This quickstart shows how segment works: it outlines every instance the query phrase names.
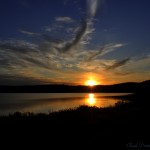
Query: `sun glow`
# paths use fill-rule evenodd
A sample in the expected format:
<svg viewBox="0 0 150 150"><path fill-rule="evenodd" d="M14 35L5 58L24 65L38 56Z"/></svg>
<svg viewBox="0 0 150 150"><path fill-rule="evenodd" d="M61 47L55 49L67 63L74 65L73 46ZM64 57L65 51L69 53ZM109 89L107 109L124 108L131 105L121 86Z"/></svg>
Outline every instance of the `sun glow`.
<svg viewBox="0 0 150 150"><path fill-rule="evenodd" d="M85 84L89 86L93 86L97 85L97 82L95 80L91 79L89 80L87 80Z"/></svg>

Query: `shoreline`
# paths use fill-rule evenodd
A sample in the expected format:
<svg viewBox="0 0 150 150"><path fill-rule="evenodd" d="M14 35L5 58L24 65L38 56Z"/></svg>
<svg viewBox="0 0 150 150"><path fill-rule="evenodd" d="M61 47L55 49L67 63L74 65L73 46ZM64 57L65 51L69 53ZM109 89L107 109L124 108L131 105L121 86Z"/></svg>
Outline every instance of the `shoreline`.
<svg viewBox="0 0 150 150"><path fill-rule="evenodd" d="M14 141L25 142L29 147L29 145L37 147L42 146L54 146L57 148L65 148L68 142L78 147L88 148L90 147L94 149L98 146L101 150L110 148L128 149L127 145L129 145L128 143L142 142L148 144L149 140L148 135L149 137L150 132L149 127L150 126L149 119L150 110L149 107L149 102L145 103L147 97L143 97L143 102L139 95L133 95L128 97L131 102L124 104L119 104L115 107L103 108L81 106L76 109L71 109L58 112L49 113L48 115L40 113L39 114L29 113L24 114L17 112L9 116L0 116L0 132L2 137L7 137L7 140L4 142Z"/></svg>

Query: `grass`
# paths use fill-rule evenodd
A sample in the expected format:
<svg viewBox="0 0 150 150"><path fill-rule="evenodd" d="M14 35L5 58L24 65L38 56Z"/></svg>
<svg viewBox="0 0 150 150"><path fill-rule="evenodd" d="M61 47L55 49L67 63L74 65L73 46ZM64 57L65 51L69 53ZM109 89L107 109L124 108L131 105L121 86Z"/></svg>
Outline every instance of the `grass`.
<svg viewBox="0 0 150 150"><path fill-rule="evenodd" d="M0 131L2 139L1 141L8 143L13 140L13 144L20 143L24 146L41 147L41 149L45 149L47 147L55 149L61 149L65 148L72 149L76 147L76 149L86 148L97 149L132 149L128 146L130 142L134 144L141 142L144 144L150 144L149 137L150 133L149 126L150 128L149 117L150 112L149 103L149 99L142 95L132 95L125 98L131 102L125 104L119 103L114 107L102 108L83 106L73 109L65 110L57 112L52 112L48 114L41 114L43 113L36 114L28 112L24 113L17 112L9 115L0 117ZM120 97L121 99L124 97Z"/></svg>

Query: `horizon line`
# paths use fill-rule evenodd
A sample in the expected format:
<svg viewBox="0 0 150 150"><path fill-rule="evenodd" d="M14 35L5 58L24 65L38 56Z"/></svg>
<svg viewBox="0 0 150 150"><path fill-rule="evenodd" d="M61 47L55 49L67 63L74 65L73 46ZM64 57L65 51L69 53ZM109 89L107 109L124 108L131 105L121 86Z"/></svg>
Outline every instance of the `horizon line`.
<svg viewBox="0 0 150 150"><path fill-rule="evenodd" d="M14 84L10 85L12 84L0 85L1 86L44 86L57 85L72 86L81 86L90 87L90 85L83 85L79 84L65 83L48 83L46 84L21 84L17 85L16 83L16 85ZM100 84L94 85L91 87L98 86L105 86L109 85L107 86L111 85L115 85L129 83L141 83L146 81L150 81L150 80L143 80L145 81L137 82L131 82L133 81L127 82L123 82L112 84Z"/></svg>

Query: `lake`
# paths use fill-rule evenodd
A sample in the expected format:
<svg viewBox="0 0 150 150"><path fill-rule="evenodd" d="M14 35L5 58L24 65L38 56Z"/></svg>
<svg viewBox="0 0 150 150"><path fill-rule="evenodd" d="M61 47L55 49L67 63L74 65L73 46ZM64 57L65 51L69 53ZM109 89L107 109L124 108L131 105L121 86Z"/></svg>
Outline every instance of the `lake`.
<svg viewBox="0 0 150 150"><path fill-rule="evenodd" d="M91 106L104 107L114 106L117 102L124 101L116 97L115 98L112 96L121 96L130 94L128 93L0 93L0 115L8 115L9 113L13 113L18 111L21 112L25 112L42 113L46 113L63 110L66 109L75 108L80 106L83 105Z"/></svg>

